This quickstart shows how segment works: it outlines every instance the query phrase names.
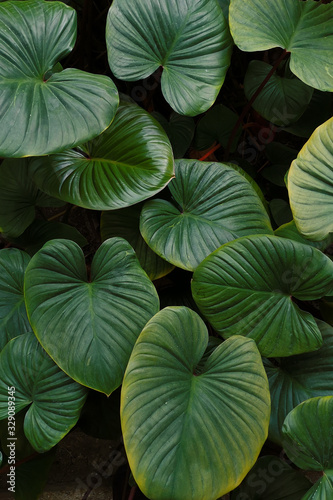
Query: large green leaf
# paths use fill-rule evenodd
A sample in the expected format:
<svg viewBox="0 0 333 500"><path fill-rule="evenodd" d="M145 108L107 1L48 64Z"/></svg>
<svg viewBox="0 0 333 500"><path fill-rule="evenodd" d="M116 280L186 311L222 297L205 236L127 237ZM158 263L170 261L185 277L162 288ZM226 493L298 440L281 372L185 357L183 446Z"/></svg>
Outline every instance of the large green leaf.
<svg viewBox="0 0 333 500"><path fill-rule="evenodd" d="M85 208L101 210L108 210L122 208L137 203L146 199L163 189L173 176L173 162L172 149L168 139L161 126L145 111L138 106L128 102L123 102L117 112L116 117L111 126L101 135L92 141L72 150L42 158L38 158L32 161L31 170L34 180L41 190L63 200Z"/></svg>
<svg viewBox="0 0 333 500"><path fill-rule="evenodd" d="M29 441L36 451L42 453L50 449L62 439L76 423L87 395L87 389L72 380L63 372L59 368L45 352L32 332L11 340L5 347L0 355L0 420L8 417L9 394L8 387L14 387L15 409L17 413L29 406L24 421L24 431Z"/></svg>
<svg viewBox="0 0 333 500"><path fill-rule="evenodd" d="M106 33L109 63L113 74L119 79L132 81L141 79L153 74L161 65L163 69L161 80L162 91L166 99L174 110L179 113L193 116L206 111L214 102L223 83L230 61L232 43L226 19L215 0L189 0L183 3L176 0L114 0L108 15Z"/></svg>
<svg viewBox="0 0 333 500"><path fill-rule="evenodd" d="M108 395L121 384L126 366L134 344L140 332L147 322L158 310L158 299L156 291L150 280L140 266L134 251L128 242L120 238L113 238L104 242L95 255L92 263L90 280L88 278L83 253L79 246L74 242L65 240L53 240L47 243L31 260L26 272L25 283L25 297L28 315L34 332L44 348L59 366L71 377L82 384L95 389Z"/></svg>
<svg viewBox="0 0 333 500"><path fill-rule="evenodd" d="M40 191L31 179L28 172L28 161L24 159L5 159L0 166L0 231L11 237L16 237L21 235L27 227L31 224L35 217L35 206L44 207L61 206L65 203L51 197Z"/></svg>
<svg viewBox="0 0 333 500"><path fill-rule="evenodd" d="M324 4L310 0L304 2L297 0L247 0L231 0L229 15L231 32L237 46L242 50L250 52L267 50L276 47L281 47L291 53L290 64L291 71L309 86L326 91L333 91L333 61L331 56L333 49L333 34L332 30L333 4Z"/></svg>
<svg viewBox="0 0 333 500"><path fill-rule="evenodd" d="M269 80L258 96L255 100L252 106L259 114L274 124L281 126L286 126L298 120L305 111L311 100L313 92L313 88L305 84L297 78L294 77L290 78L286 76L282 77L275 73ZM253 95L272 69L272 66L262 61L254 60L250 62L244 81L244 89L246 97L250 100Z"/></svg>
<svg viewBox="0 0 333 500"><path fill-rule="evenodd" d="M254 466L239 487L231 493L231 500L299 500L303 499L303 495L308 491L311 486L311 482L299 471L294 470L293 468L280 458L276 456L264 456L259 458Z"/></svg>
<svg viewBox="0 0 333 500"><path fill-rule="evenodd" d="M289 171L287 183L291 207L296 225L299 231L307 238L317 241L324 240L333 229L333 118L332 118L317 128L300 152L296 160L294 160Z"/></svg>
<svg viewBox="0 0 333 500"><path fill-rule="evenodd" d="M209 254L223 244L241 236L252 234L268 234L272 233L268 216L260 199L251 185L242 175L231 166L226 164L202 162L191 160L177 160L176 165L176 176L169 186L174 202L156 199L148 201L142 209L140 227L142 235L150 247L159 255L175 265L188 270L192 270Z"/></svg>
<svg viewBox="0 0 333 500"><path fill-rule="evenodd" d="M299 405L289 413L285 420L283 427L284 447L290 459L299 467L306 470L324 471L324 474L301 500L330 500L333 495L333 434L332 430L333 412L333 396L310 398Z"/></svg>
<svg viewBox="0 0 333 500"><path fill-rule="evenodd" d="M18 1L8 1L0 5L0 119L1 123L0 140L0 156L15 157L42 155L62 150L88 140L99 134L109 126L115 114L118 103L118 95L116 87L108 77L86 73L77 69L53 70L54 65L73 49L76 37L76 11L60 2L30 1L22 2Z"/></svg>
<svg viewBox="0 0 333 500"><path fill-rule="evenodd" d="M101 218L101 235L103 241L112 237L120 237L126 239L131 245L135 251L139 260L141 266L145 271L151 280L160 278L171 272L174 266L154 253L144 240L140 232L139 225L142 203L134 206L114 211L103 212Z"/></svg>
<svg viewBox="0 0 333 500"><path fill-rule="evenodd" d="M323 337L323 346L318 350L296 356L291 356L277 360L273 362L266 360L264 362L269 382L272 402L272 408L269 432L269 438L274 441L280 444L282 440L281 432L283 423L288 413L296 406L307 399L318 396L322 396L333 395L333 328L322 321L317 321L319 329Z"/></svg>
<svg viewBox="0 0 333 500"><path fill-rule="evenodd" d="M272 236L253 236L242 238L224 245L209 256L195 270L192 285L193 296L200 310L222 336L226 338L236 334L247 336L255 340L262 355L269 357L288 356L318 349L322 342L321 334L312 315L300 309L292 300L292 296L300 300L312 300L322 297L332 290L333 280L333 262L317 249L289 240Z"/></svg>
<svg viewBox="0 0 333 500"><path fill-rule="evenodd" d="M25 271L30 259L26 253L16 249L2 249L0 252L0 351L10 339L31 330L31 327L28 320L25 307L23 291L24 275Z"/></svg>
<svg viewBox="0 0 333 500"><path fill-rule="evenodd" d="M270 406L268 386L259 353L254 342L238 337L228 340L215 349L207 361L202 372L198 375L196 368L206 349L208 342L207 328L196 313L184 307L171 307L162 310L150 320L142 332L134 348L126 371L122 390L121 415L125 447L133 475L143 493L154 500L214 500L237 486L255 462L266 437Z"/></svg>

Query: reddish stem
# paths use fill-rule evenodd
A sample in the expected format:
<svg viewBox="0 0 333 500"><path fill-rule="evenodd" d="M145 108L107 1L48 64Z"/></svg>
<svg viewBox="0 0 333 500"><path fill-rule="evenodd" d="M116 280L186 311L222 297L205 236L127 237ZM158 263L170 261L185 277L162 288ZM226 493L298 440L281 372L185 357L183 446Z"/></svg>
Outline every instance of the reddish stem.
<svg viewBox="0 0 333 500"><path fill-rule="evenodd" d="M285 49L277 60L271 70L267 75L247 104L244 108L238 120L233 129L228 142L224 155L224 161L229 161L230 150L237 133L238 128L239 128L254 102L265 86L277 69L282 61L288 53Z"/></svg>
<svg viewBox="0 0 333 500"><path fill-rule="evenodd" d="M33 459L39 455L37 452L24 458L19 461L18 461L13 465L16 467L25 463ZM0 475L1 475L5 474L10 471L10 466L8 465L4 465L0 470Z"/></svg>
<svg viewBox="0 0 333 500"><path fill-rule="evenodd" d="M134 485L131 489L128 499L129 500L134 500L135 495L137 487L135 486Z"/></svg>
<svg viewBox="0 0 333 500"><path fill-rule="evenodd" d="M212 148L203 156L199 159L199 161L203 161L207 158L217 150L221 147L221 144L218 144L216 145Z"/></svg>

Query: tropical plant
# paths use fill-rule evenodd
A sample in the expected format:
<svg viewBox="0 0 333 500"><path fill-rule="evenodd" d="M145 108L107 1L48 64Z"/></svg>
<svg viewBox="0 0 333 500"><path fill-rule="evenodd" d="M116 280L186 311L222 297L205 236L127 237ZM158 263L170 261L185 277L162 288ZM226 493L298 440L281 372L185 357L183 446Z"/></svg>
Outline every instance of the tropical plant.
<svg viewBox="0 0 333 500"><path fill-rule="evenodd" d="M300 0L72 0L0 0L0 22L0 471L9 477L6 487L17 500L37 500L44 487L60 441L77 426L94 437L123 440L126 475L115 475L113 498L142 498L153 500L216 500L229 493L232 500L323 500L333 497L333 448L331 426L333 415L333 263L331 258L333 190L333 5L330 1ZM323 472L314 487L303 472L309 470Z"/></svg>

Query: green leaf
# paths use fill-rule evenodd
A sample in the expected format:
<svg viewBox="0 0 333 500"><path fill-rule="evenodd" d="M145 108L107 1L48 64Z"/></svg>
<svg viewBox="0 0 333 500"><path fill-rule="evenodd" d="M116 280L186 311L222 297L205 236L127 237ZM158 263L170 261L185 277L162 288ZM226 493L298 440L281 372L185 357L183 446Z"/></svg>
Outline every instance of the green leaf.
<svg viewBox="0 0 333 500"><path fill-rule="evenodd" d="M195 147L200 150L205 150L212 146L213 142L216 141L226 148L232 131L238 120L238 115L222 104L218 104L211 108L199 122L197 126L195 140ZM241 128L239 128L235 138L231 146L231 152L235 151L242 132Z"/></svg>
<svg viewBox="0 0 333 500"><path fill-rule="evenodd" d="M15 239L9 238L10 241L15 243L15 245L22 247L31 256L35 254L48 241L52 239L68 239L74 241L82 247L88 244L86 239L76 228L64 223L44 221L42 220L35 220L24 232L22 235Z"/></svg>
<svg viewBox="0 0 333 500"><path fill-rule="evenodd" d="M195 270L192 283L193 296L200 310L216 330L225 338L235 335L243 335L255 340L262 355L267 357L288 356L318 349L322 342L321 334L312 315L299 309L291 297L301 300L314 300L326 295L333 287L333 262L317 249L289 240L272 236L253 236L239 239L224 245L209 256Z"/></svg>
<svg viewBox="0 0 333 500"><path fill-rule="evenodd" d="M99 134L109 126L115 114L118 103L118 92L112 81L106 76L87 73L77 69L68 69L58 72L52 70L56 63L70 53L74 46L76 38L76 11L60 2L31 1L23 2L9 1L0 5L0 119L1 123L0 142L0 156L12 157L35 156L56 152L88 140Z"/></svg>
<svg viewBox="0 0 333 500"><path fill-rule="evenodd" d="M317 241L322 240L327 237L329 233L333 232L333 218L332 218L333 206L333 118L332 118L316 129L308 141L304 146L292 164L289 172L287 181L291 208L297 228L304 237Z"/></svg>
<svg viewBox="0 0 333 500"><path fill-rule="evenodd" d="M294 149L277 142L274 142L266 145L265 152L268 159L272 164L266 167L261 171L261 175L266 179L276 185L281 187L285 187L285 183L284 179L292 161L297 157L298 151Z"/></svg>
<svg viewBox="0 0 333 500"><path fill-rule="evenodd" d="M252 106L260 115L269 121L279 126L286 126L298 120L305 111L311 100L313 92L313 88L305 84L297 78L282 77L275 73L271 77L255 100ZM252 60L249 65L245 76L244 87L246 97L249 101L272 69L272 66L262 61Z"/></svg>
<svg viewBox="0 0 333 500"><path fill-rule="evenodd" d="M62 372L42 348L33 333L28 333L12 340L6 345L0 355L0 420L8 417L8 387L15 387L15 409L17 413L29 406L24 421L24 431L29 441L36 451L42 453L52 448L63 438L76 423L87 395L87 390L75 382Z"/></svg>
<svg viewBox="0 0 333 500"><path fill-rule="evenodd" d="M101 218L101 235L103 241L112 237L119 237L123 238L129 242L135 251L139 260L141 266L145 271L151 280L154 280L163 277L173 270L174 266L154 253L146 243L141 235L139 227L141 209L143 204L141 204L115 211L103 212Z"/></svg>
<svg viewBox="0 0 333 500"><path fill-rule="evenodd" d="M282 429L283 435L283 445L288 456L300 469L320 471L327 470L332 479L333 461L333 436L332 432L333 410L333 396L311 398L300 404L290 412L286 418Z"/></svg>
<svg viewBox="0 0 333 500"><path fill-rule="evenodd" d="M333 63L331 55L333 50L333 35L332 31L333 9L333 4L323 4L310 0L303 2L296 0L275 0L273 4L270 0L231 0L229 14L231 33L236 44L243 51L250 52L267 50L276 47L281 47L291 53L290 62L290 69L297 77L309 86L325 91L333 91Z"/></svg>
<svg viewBox="0 0 333 500"><path fill-rule="evenodd" d="M309 105L306 110L297 122L290 125L284 128L286 131L300 137L309 138L316 128L332 117L332 108L333 98L332 93L325 92L321 92L315 89Z"/></svg>
<svg viewBox="0 0 333 500"><path fill-rule="evenodd" d="M281 432L283 423L288 413L296 406L300 403L310 398L318 396L333 395L333 328L322 321L317 320L318 326L323 338L323 343L320 349L309 353L283 358L274 363L266 359L264 363L269 382L272 402L272 408L269 432L269 439L277 443L281 444L282 440Z"/></svg>
<svg viewBox="0 0 333 500"><path fill-rule="evenodd" d="M282 199L273 199L269 204L270 210L272 214L272 216L275 222L278 226L288 223L292 220L293 216L289 205L288 202Z"/></svg>
<svg viewBox="0 0 333 500"><path fill-rule="evenodd" d="M281 237L293 240L317 248L322 251L326 250L329 245L333 243L333 234L329 234L324 240L318 241L312 241L303 237L297 229L294 221L285 224L281 226L275 230L275 235Z"/></svg>
<svg viewBox="0 0 333 500"><path fill-rule="evenodd" d="M31 327L28 320L25 307L23 291L24 275L25 271L30 259L27 254L17 249L2 249L0 252L0 352L9 340L26 332L31 331Z"/></svg>
<svg viewBox="0 0 333 500"><path fill-rule="evenodd" d="M88 209L107 210L122 208L143 201L163 189L173 176L173 162L172 149L168 139L161 126L145 111L135 104L123 102L119 107L115 119L112 124L103 134L92 141L77 148L43 158L34 159L31 164L31 170L34 180L41 190L63 200Z"/></svg>
<svg viewBox="0 0 333 500"><path fill-rule="evenodd" d="M42 207L61 206L65 203L51 197L40 191L31 179L28 172L28 161L24 159L5 159L0 166L0 231L11 237L19 237L33 221L35 217L35 206Z"/></svg>
<svg viewBox="0 0 333 500"><path fill-rule="evenodd" d="M158 310L158 298L155 288L139 264L134 251L128 242L120 238L113 238L104 242L95 254L91 268L91 277L88 281L83 252L75 242L64 240L53 240L47 243L31 260L26 272L25 283L25 297L28 315L33 329L40 343L62 370L78 382L108 395L121 384L126 366L134 344L140 332L147 322Z"/></svg>
<svg viewBox="0 0 333 500"><path fill-rule="evenodd" d="M176 165L176 176L169 186L174 202L156 199L146 202L142 210L140 228L143 238L156 253L173 264L184 269L193 270L204 258L221 245L238 237L251 234L268 234L272 232L268 216L261 201L250 183L235 168L226 164L202 162L191 160L177 160ZM250 205L252 210L247 210Z"/></svg>
<svg viewBox="0 0 333 500"><path fill-rule="evenodd" d="M300 472L295 470L280 458L276 456L264 456L259 458L254 466L238 488L231 493L231 500L300 500L304 498L303 496L309 489L312 483Z"/></svg>
<svg viewBox="0 0 333 500"><path fill-rule="evenodd" d="M238 337L228 340L217 347L207 361L202 374L196 375L196 367L205 352L208 341L207 328L197 314L184 307L170 307L162 310L150 320L142 332L133 350L124 379L121 402L121 416L125 448L134 478L145 495L156 500L213 500L236 487L255 462L266 437L270 408L268 385L259 354L254 342Z"/></svg>
<svg viewBox="0 0 333 500"><path fill-rule="evenodd" d="M206 111L214 102L224 81L231 57L232 43L227 23L222 11L215 0L190 0L186 2L157 0L115 0L110 9L107 20L106 35L109 63L111 70L116 77L122 80L133 81L147 77L156 71L159 67L163 68L161 80L162 91L167 101L177 113L193 116Z"/></svg>
<svg viewBox="0 0 333 500"><path fill-rule="evenodd" d="M56 458L56 448L53 449L17 466L15 470L15 500L35 500L39 498L43 491L46 484L51 467Z"/></svg>
<svg viewBox="0 0 333 500"><path fill-rule="evenodd" d="M302 500L330 500L333 495L333 471L331 470L329 471L325 471L322 478L313 485L313 486L303 498L302 496Z"/></svg>
<svg viewBox="0 0 333 500"><path fill-rule="evenodd" d="M190 145L193 138L194 137L195 125L193 118L180 115L174 112L171 113L169 120L167 120L164 116L157 112L153 112L152 116L160 123L167 134L171 143L173 150L174 158L182 158L185 154Z"/></svg>

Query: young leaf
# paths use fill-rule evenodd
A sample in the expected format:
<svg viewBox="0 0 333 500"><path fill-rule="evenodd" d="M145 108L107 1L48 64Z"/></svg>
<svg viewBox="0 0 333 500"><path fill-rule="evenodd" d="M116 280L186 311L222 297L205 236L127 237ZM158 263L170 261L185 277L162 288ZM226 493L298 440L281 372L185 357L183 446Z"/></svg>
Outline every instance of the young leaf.
<svg viewBox="0 0 333 500"><path fill-rule="evenodd" d="M43 207L62 206L64 202L51 197L40 191L31 179L28 169L28 161L24 159L5 159L0 166L0 231L11 237L19 237L33 221L35 217L35 206Z"/></svg>
<svg viewBox="0 0 333 500"><path fill-rule="evenodd" d="M164 276L171 272L174 266L157 255L146 243L141 235L139 228L140 215L142 207L142 203L134 206L114 211L103 212L101 218L101 235L103 241L113 237L119 237L123 238L129 242L135 251L139 260L141 266L145 271L151 280L155 280Z"/></svg>
<svg viewBox="0 0 333 500"><path fill-rule="evenodd" d="M329 233L333 232L333 220L332 216L333 206L333 118L332 118L317 128L291 165L287 179L290 204L297 228L304 237L316 241L320 241L327 237Z"/></svg>
<svg viewBox="0 0 333 500"><path fill-rule="evenodd" d="M132 205L148 198L163 189L173 176L173 158L171 145L162 127L145 111L135 104L124 102L119 107L115 119L110 127L101 135L92 141L77 148L43 158L34 159L31 164L31 170L34 181L43 191L63 200L88 209L105 210L117 209Z"/></svg>
<svg viewBox="0 0 333 500"><path fill-rule="evenodd" d="M221 245L238 237L251 234L268 234L272 232L268 216L260 199L250 183L237 171L230 165L215 163L208 163L191 160L177 160L176 165L176 178L168 185L175 203L157 199L146 202L142 210L140 228L143 237L150 247L159 255L173 264L184 269L193 270L204 258ZM251 204L251 211L247 209Z"/></svg>
<svg viewBox="0 0 333 500"><path fill-rule="evenodd" d="M0 355L0 420L8 417L8 387L15 387L15 412L19 412L24 408L29 407L24 420L24 431L32 447L40 453L47 451L57 444L69 431L76 423L87 395L87 389L76 383L65 374L59 368L41 347L34 334L31 332L11 340L5 347Z"/></svg>
<svg viewBox="0 0 333 500"><path fill-rule="evenodd" d="M276 47L280 47L291 53L290 64L291 71L309 86L325 91L333 91L333 63L331 55L333 50L333 35L332 31L333 9L333 4L323 4L310 0L304 2L297 0L248 0L231 0L229 14L231 33L237 46L242 50L250 52L267 50Z"/></svg>
<svg viewBox="0 0 333 500"><path fill-rule="evenodd" d="M53 70L57 62L70 53L74 46L76 38L76 11L60 2L29 1L8 1L0 4L0 119L1 123L0 140L0 156L12 157L37 156L59 151L90 139L99 134L109 126L115 114L118 104L118 92L112 81L106 76L87 73L77 69Z"/></svg>
<svg viewBox="0 0 333 500"><path fill-rule="evenodd" d="M200 310L218 332L225 338L235 335L243 335L255 340L262 355L269 357L288 356L318 349L322 343L321 334L312 315L298 308L291 296L301 300L313 300L324 296L332 290L333 282L333 262L317 249L289 240L272 236L253 236L239 239L224 245L209 256L195 270L192 283L193 296Z"/></svg>
<svg viewBox="0 0 333 500"><path fill-rule="evenodd" d="M130 244L121 238L113 238L104 242L95 254L92 264L90 281L88 278L83 253L79 246L74 242L65 240L53 240L47 243L31 260L26 272L25 283L25 297L28 315L34 332L44 348L63 371L78 382L108 395L121 384L126 366L135 341L148 320L157 312L159 304L156 290L146 274L142 269Z"/></svg>
<svg viewBox="0 0 333 500"><path fill-rule="evenodd" d="M128 81L134 81L147 77L156 71L159 67L163 68L161 80L162 91L167 101L177 113L193 116L206 111L214 102L224 81L226 73L230 63L232 43L227 23L222 11L215 0L190 0L186 2L180 2L176 0L116 0L112 3L107 20L106 35L109 63L112 72L117 78Z"/></svg>
<svg viewBox="0 0 333 500"><path fill-rule="evenodd" d="M196 313L184 307L169 307L161 311L151 319L143 330L133 350L124 379L121 402L121 416L125 447L134 478L147 498L182 500L214 500L236 487L255 462L266 437L270 408L268 385L258 350L254 342L238 337L228 340L215 349L207 360L202 373L196 375L196 368L206 349L208 342L207 328Z"/></svg>
<svg viewBox="0 0 333 500"><path fill-rule="evenodd" d="M263 117L276 125L282 126L286 126L297 121L305 111L311 100L313 92L313 88L305 84L297 78L291 78L279 76L275 72L269 80L253 103L253 108ZM262 61L254 60L250 62L244 81L244 89L247 99L250 100L253 95L272 69L272 66Z"/></svg>
<svg viewBox="0 0 333 500"><path fill-rule="evenodd" d="M281 444L282 440L282 436L281 432L283 423L289 412L298 404L310 398L318 396L333 395L333 328L322 321L317 320L318 326L323 338L323 343L320 349L315 351L295 356L289 356L278 360L278 366L270 361L265 359L264 364L269 381L272 403L272 408L269 432L269 439L277 443Z"/></svg>
<svg viewBox="0 0 333 500"><path fill-rule="evenodd" d="M2 249L0 252L0 351L7 343L11 339L26 332L31 331L31 327L28 320L25 307L23 291L24 275L25 271L30 259L26 253L16 249Z"/></svg>

